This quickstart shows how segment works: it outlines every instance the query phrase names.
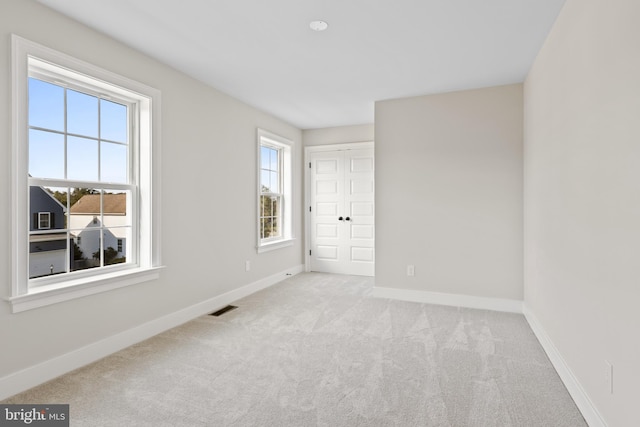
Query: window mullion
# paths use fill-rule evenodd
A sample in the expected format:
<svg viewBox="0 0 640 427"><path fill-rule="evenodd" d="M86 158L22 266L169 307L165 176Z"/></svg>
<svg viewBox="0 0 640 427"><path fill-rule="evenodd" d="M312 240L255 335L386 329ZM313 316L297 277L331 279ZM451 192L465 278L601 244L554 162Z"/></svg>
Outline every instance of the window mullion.
<svg viewBox="0 0 640 427"><path fill-rule="evenodd" d="M105 236L104 229L104 190L100 189L100 224L99 231L100 235L99 238L100 244L99 251L100 267L104 267L104 236Z"/></svg>
<svg viewBox="0 0 640 427"><path fill-rule="evenodd" d="M137 186L134 184L126 184L110 183L106 182L104 183L93 181L66 180L62 179L52 179L28 177L28 182L30 186L58 187L85 188L103 188L107 190L131 191Z"/></svg>
<svg viewBox="0 0 640 427"><path fill-rule="evenodd" d="M127 145L127 143L125 142L111 140L104 138L95 137L87 135L79 134L71 132L67 132L53 129L45 128L37 126L29 126L29 129L61 135L66 135L70 137L77 137L97 141L104 142L108 142L113 144L122 145Z"/></svg>
<svg viewBox="0 0 640 427"><path fill-rule="evenodd" d="M68 122L67 124L68 119L67 114L68 116L67 105L67 90L65 87L64 91L64 127L63 125L64 131L64 150L63 148L64 156L63 162L64 166L64 174L63 176L65 180L68 179L68 132L67 134L68 126Z"/></svg>
<svg viewBox="0 0 640 427"><path fill-rule="evenodd" d="M100 98L98 96L98 109L97 113L98 117L97 116L98 128L98 138L97 142L98 146L98 181L102 181L102 162L101 151L102 145L101 140L102 136L101 127L102 123L101 122L101 109L102 103Z"/></svg>

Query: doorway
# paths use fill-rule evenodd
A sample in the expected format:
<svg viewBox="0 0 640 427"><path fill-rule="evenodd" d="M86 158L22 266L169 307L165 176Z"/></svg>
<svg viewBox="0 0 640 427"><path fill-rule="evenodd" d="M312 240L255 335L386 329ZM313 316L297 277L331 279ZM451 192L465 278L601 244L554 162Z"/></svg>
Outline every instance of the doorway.
<svg viewBox="0 0 640 427"><path fill-rule="evenodd" d="M327 146L306 147L307 189L307 270L311 271L355 275L374 276L375 265L374 152L373 143L359 143Z"/></svg>

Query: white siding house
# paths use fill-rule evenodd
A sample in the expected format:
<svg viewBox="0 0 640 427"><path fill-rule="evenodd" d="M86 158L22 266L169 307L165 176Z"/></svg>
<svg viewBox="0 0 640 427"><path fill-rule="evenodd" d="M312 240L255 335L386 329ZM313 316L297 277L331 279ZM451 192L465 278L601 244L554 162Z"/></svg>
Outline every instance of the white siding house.
<svg viewBox="0 0 640 427"><path fill-rule="evenodd" d="M100 260L95 256L100 250L100 240L103 235L103 249L113 248L117 252L116 259L126 258L127 250L127 238L130 231L130 223L127 213L127 194L123 193L116 194L88 194L79 199L70 209L69 222L69 227L76 243L87 260Z"/></svg>

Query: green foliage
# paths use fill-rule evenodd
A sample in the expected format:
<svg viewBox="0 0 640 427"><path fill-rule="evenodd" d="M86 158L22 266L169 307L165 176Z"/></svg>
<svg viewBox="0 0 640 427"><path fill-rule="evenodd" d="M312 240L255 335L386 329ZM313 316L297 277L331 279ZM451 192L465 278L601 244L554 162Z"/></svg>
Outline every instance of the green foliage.
<svg viewBox="0 0 640 427"><path fill-rule="evenodd" d="M260 211L261 215L260 224L260 237L263 238L275 237L280 235L279 225L280 223L280 197L276 196L262 195L260 197Z"/></svg>
<svg viewBox="0 0 640 427"><path fill-rule="evenodd" d="M73 188L71 192L69 207L73 206L77 201L85 195L90 194L99 194L95 189L85 188ZM59 202L65 206L67 206L68 193L57 191L52 192L53 197L57 199ZM50 193L52 191L48 189Z"/></svg>
<svg viewBox="0 0 640 427"><path fill-rule="evenodd" d="M77 261L86 259L82 251L79 247L75 242L71 242L73 243L73 252L74 256L73 259Z"/></svg>
<svg viewBox="0 0 640 427"><path fill-rule="evenodd" d="M103 252L104 261L104 265L108 265L113 264L118 262L116 262L114 262L118 253L117 250L112 247L107 247ZM100 251L97 251L92 254L93 259L99 260L100 258ZM123 262L124 261L119 261L119 262Z"/></svg>

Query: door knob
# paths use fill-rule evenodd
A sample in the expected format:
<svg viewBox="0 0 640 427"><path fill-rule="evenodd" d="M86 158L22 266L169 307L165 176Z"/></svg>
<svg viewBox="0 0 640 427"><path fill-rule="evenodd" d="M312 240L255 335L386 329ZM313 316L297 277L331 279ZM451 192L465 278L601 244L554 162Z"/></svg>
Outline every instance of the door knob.
<svg viewBox="0 0 640 427"><path fill-rule="evenodd" d="M346 221L350 221L351 220L350 217L346 217L345 219Z"/></svg>
<svg viewBox="0 0 640 427"><path fill-rule="evenodd" d="M342 216L341 215L338 219L339 221L343 221L344 220Z"/></svg>

